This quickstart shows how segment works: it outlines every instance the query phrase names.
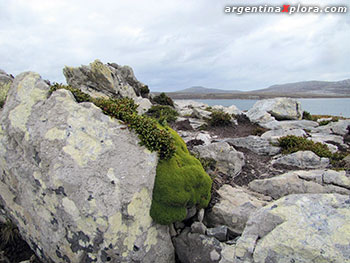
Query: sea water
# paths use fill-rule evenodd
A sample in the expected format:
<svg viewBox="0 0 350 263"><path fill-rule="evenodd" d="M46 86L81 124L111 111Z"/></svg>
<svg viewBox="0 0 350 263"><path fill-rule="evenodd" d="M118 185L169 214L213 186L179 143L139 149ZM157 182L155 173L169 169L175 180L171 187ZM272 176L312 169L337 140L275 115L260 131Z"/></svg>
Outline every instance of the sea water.
<svg viewBox="0 0 350 263"><path fill-rule="evenodd" d="M312 99L296 99L301 103L301 107L303 111L307 111L312 114L317 115L328 115L341 116L350 118L350 98L316 98ZM216 105L229 106L234 105L238 108L243 111L249 110L253 106L257 100L239 99L198 99L194 101L199 101L209 105L210 106Z"/></svg>

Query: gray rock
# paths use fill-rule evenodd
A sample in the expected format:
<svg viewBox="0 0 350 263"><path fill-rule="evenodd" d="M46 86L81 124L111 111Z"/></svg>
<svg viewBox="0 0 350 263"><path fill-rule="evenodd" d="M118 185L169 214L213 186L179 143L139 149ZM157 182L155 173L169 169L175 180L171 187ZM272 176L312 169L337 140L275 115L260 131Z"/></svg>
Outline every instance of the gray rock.
<svg viewBox="0 0 350 263"><path fill-rule="evenodd" d="M350 195L350 178L346 176L344 171L339 172L331 170L318 170L304 171L293 171L271 178L255 180L249 183L249 189L256 192L269 196L276 199L292 194L317 193L337 193Z"/></svg>
<svg viewBox="0 0 350 263"><path fill-rule="evenodd" d="M222 242L226 241L227 239L228 230L227 226L221 225L223 226L218 226L214 228L208 228L206 233L208 237L213 237Z"/></svg>
<svg viewBox="0 0 350 263"><path fill-rule="evenodd" d="M148 262L174 262L174 253L169 234L168 227L155 224L149 214L157 162L157 155L140 146L138 136L127 129L119 121L104 115L100 109L90 103L76 103L71 93L66 90L58 90L48 98L49 88L38 74L29 72L17 76L9 93L7 102L1 115L0 144L0 204L18 227L21 234L43 262L60 262L64 261L75 262L105 262L107 257L116 262L133 262L137 261Z"/></svg>
<svg viewBox="0 0 350 263"><path fill-rule="evenodd" d="M334 145L338 145L344 149L350 148L349 147L349 146L345 144L342 136L329 134L311 133L311 137L307 138L315 142L319 142L325 144L330 148L333 147L329 145L333 145L337 150L338 148Z"/></svg>
<svg viewBox="0 0 350 263"><path fill-rule="evenodd" d="M235 245L230 245L223 243L222 242L221 261L220 259L219 263L230 263L234 262L235 252Z"/></svg>
<svg viewBox="0 0 350 263"><path fill-rule="evenodd" d="M196 233L204 235L206 234L207 228L202 222L194 222L191 226L191 231L192 233Z"/></svg>
<svg viewBox="0 0 350 263"><path fill-rule="evenodd" d="M290 135L299 136L297 137L302 137L306 136L306 132L304 130L300 129L279 129L275 130L272 130L268 131L261 135L261 138L273 143L277 143L279 138Z"/></svg>
<svg viewBox="0 0 350 263"><path fill-rule="evenodd" d="M297 120L301 119L302 113L300 103L295 100L290 98L276 98L272 99L258 100L253 106L246 114L248 118L249 118L251 122L260 123L265 123L274 120L274 119L279 120Z"/></svg>
<svg viewBox="0 0 350 263"><path fill-rule="evenodd" d="M311 131L321 133L328 134L334 134L338 135L343 136L348 133L347 127L350 125L350 120L340 120L336 122L332 122L324 126L321 126Z"/></svg>
<svg viewBox="0 0 350 263"><path fill-rule="evenodd" d="M135 98L141 95L141 88L145 86L135 78L134 74L131 68L127 66L120 66L114 63L105 65L100 60L96 60L88 66L83 66L75 68L73 67L65 67L63 70L67 83L74 88L78 88L94 97L124 97Z"/></svg>
<svg viewBox="0 0 350 263"><path fill-rule="evenodd" d="M280 147L273 146L268 140L261 138L258 136L247 136L249 137L233 138L225 139L225 142L227 142L235 147L240 147L248 149L260 155L270 155L270 156L278 154L281 150Z"/></svg>
<svg viewBox="0 0 350 263"><path fill-rule="evenodd" d="M277 159L272 161L273 166L277 164L281 165L285 165L304 169L308 168L309 169L316 169L325 168L329 166L329 159L327 158L321 158L314 153L310 151L299 151L294 153L282 156Z"/></svg>
<svg viewBox="0 0 350 263"><path fill-rule="evenodd" d="M138 97L134 98L135 104L139 105L138 106L137 110L138 114L142 115L143 114L149 110L152 106L152 104L149 99L145 98Z"/></svg>
<svg viewBox="0 0 350 263"><path fill-rule="evenodd" d="M193 148L193 152L198 153L201 158L210 158L216 161L216 169L221 172L230 176L234 177L238 175L241 171L245 163L245 159L243 153L237 151L231 146L225 142L216 142L218 143L213 143L209 145L200 146L196 146Z"/></svg>
<svg viewBox="0 0 350 263"><path fill-rule="evenodd" d="M221 257L222 246L220 242L215 238L200 234L196 233L192 233L188 231L184 230L179 236L173 239L176 253L181 263L216 263L220 261Z"/></svg>
<svg viewBox="0 0 350 263"><path fill-rule="evenodd" d="M348 246L350 239L348 234L350 227L350 201L349 196L334 194L302 194L298 195L290 195L280 199L259 210L251 216L249 220L242 236L238 241L235 251L235 263L274 262L291 262L306 263L333 262L337 263L350 262L350 247Z"/></svg>
<svg viewBox="0 0 350 263"><path fill-rule="evenodd" d="M237 234L241 234L250 215L257 210L267 204L267 201L271 200L271 198L264 196L260 194L254 193L244 188L236 186L235 188L229 185L224 185L217 191L220 197L219 202L215 204L213 208L206 214L205 220L208 226L218 226L225 225L233 232Z"/></svg>
<svg viewBox="0 0 350 263"><path fill-rule="evenodd" d="M197 220L200 222L202 222L204 218L205 210L204 209L200 209L197 214Z"/></svg>
<svg viewBox="0 0 350 263"><path fill-rule="evenodd" d="M186 218L185 220L189 219L195 216L197 212L197 211L196 207L190 207L192 208L187 208L187 213Z"/></svg>
<svg viewBox="0 0 350 263"><path fill-rule="evenodd" d="M350 155L348 155L342 160L344 168L350 170Z"/></svg>
<svg viewBox="0 0 350 263"><path fill-rule="evenodd" d="M238 109L235 105L232 105L228 107L225 107L221 105L215 105L211 107L216 110L220 110L231 115L238 115L242 114L242 111Z"/></svg>
<svg viewBox="0 0 350 263"><path fill-rule="evenodd" d="M206 104L200 102L189 100L174 100L175 108L178 112L180 116L186 117L190 117L194 114L197 118L207 117L211 114L210 112L205 110L209 106Z"/></svg>
<svg viewBox="0 0 350 263"><path fill-rule="evenodd" d="M312 130L320 125L316 122L307 120L298 120L282 121L278 121L274 120L266 123L261 123L260 125L265 128L274 130L279 129L297 129Z"/></svg>

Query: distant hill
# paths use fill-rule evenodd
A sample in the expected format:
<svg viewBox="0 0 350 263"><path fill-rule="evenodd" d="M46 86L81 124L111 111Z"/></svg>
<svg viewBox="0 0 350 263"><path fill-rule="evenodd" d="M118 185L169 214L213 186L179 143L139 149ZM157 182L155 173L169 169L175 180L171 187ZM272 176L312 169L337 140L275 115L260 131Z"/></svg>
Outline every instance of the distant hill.
<svg viewBox="0 0 350 263"><path fill-rule="evenodd" d="M269 88L252 91L252 93L268 93L291 94L305 94L312 95L310 94L319 95L350 95L350 79L339 81L334 82L326 81L308 81L292 83L277 85L270 86Z"/></svg>
<svg viewBox="0 0 350 263"><path fill-rule="evenodd" d="M181 90L175 92L178 93L191 93L200 94L217 93L238 93L242 91L232 90L227 90L217 89L207 88L200 86L195 86Z"/></svg>
<svg viewBox="0 0 350 263"><path fill-rule="evenodd" d="M246 92L235 90L227 90L207 88L200 86L196 86L174 92L166 92L172 99L261 99L285 96L299 98L327 98L346 97L350 97L350 79L345 80L332 82L330 81L307 81L283 84L279 85L274 85L267 88Z"/></svg>

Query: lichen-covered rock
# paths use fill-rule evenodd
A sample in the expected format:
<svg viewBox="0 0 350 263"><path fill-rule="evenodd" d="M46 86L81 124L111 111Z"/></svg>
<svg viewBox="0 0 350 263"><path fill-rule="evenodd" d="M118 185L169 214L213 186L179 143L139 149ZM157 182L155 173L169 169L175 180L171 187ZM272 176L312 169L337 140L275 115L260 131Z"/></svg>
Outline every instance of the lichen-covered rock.
<svg viewBox="0 0 350 263"><path fill-rule="evenodd" d="M262 208L252 215L249 220L241 238L238 240L235 252L235 263L278 262L313 263L341 263L350 262L350 201L349 196L336 194L301 194L299 195L290 195L282 198Z"/></svg>
<svg viewBox="0 0 350 263"><path fill-rule="evenodd" d="M79 89L93 97L116 97L118 98L123 97L136 98L137 96L141 96L141 88L145 87L145 85L137 80L131 68L127 66L120 66L114 63L104 64L100 60L96 60L88 66L83 66L75 68L66 66L63 70L67 82L71 87Z"/></svg>
<svg viewBox="0 0 350 263"><path fill-rule="evenodd" d="M251 121L256 123L267 122L275 119L278 120L296 120L301 119L302 115L301 107L299 102L294 99L288 98L276 98L272 99L258 100L253 106L246 114Z"/></svg>
<svg viewBox="0 0 350 263"><path fill-rule="evenodd" d="M249 188L253 191L269 196L275 199L278 199L284 196L291 194L318 193L337 193L350 195L350 178L346 176L345 170L339 172L332 170L318 170L304 171L292 171L275 177L255 180L249 183Z"/></svg>
<svg viewBox="0 0 350 263"><path fill-rule="evenodd" d="M198 153L201 158L208 158L214 160L216 163L215 168L219 171L232 177L237 176L241 171L245 163L245 159L243 153L237 151L231 146L226 142L215 142L217 143L212 143L208 145L201 145L193 147L193 152Z"/></svg>
<svg viewBox="0 0 350 263"><path fill-rule="evenodd" d="M277 159L272 161L272 164L275 165L279 164L280 165L285 165L304 169L308 168L309 169L315 169L326 168L329 164L329 159L327 158L317 156L316 154L311 151L299 151L294 153L282 156Z"/></svg>
<svg viewBox="0 0 350 263"><path fill-rule="evenodd" d="M222 111L231 115L238 115L242 114L242 111L238 109L235 105L230 105L232 106L227 107L220 105L219 105L212 106L213 109Z"/></svg>
<svg viewBox="0 0 350 263"><path fill-rule="evenodd" d="M259 155L270 155L270 156L278 154L281 150L280 147L273 146L267 139L264 139L258 136L250 136L246 137L236 138L231 138L224 140L227 142L231 145L235 146L236 147L240 147L248 149L253 152L257 153Z"/></svg>
<svg viewBox="0 0 350 263"><path fill-rule="evenodd" d="M271 199L271 198L255 193L251 192L248 190L237 186L233 188L232 186L228 185L224 185L217 191L220 197L218 202L214 206L206 215L205 222L210 226L216 226L225 225L233 232L237 234L241 234L245 227L246 222L251 214L267 204Z"/></svg>
<svg viewBox="0 0 350 263"><path fill-rule="evenodd" d="M37 73L23 73L17 76L9 93L9 97L1 115L0 146L0 202L11 218L18 226L21 234L44 262L155 262L174 262L174 253L167 227L155 224L149 214L158 156L139 146L139 139L117 120L103 114L101 110L91 103L76 103L71 93L66 90L58 90L49 97L49 88Z"/></svg>

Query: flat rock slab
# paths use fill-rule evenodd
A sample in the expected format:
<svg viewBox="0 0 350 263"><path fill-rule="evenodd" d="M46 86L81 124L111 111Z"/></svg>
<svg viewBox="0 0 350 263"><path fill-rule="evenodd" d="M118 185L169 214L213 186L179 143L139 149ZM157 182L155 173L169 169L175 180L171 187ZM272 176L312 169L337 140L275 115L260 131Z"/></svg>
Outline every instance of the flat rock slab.
<svg viewBox="0 0 350 263"><path fill-rule="evenodd" d="M282 156L277 159L272 161L273 166L274 165L285 165L304 169L308 168L309 169L314 169L325 168L329 166L329 159L327 158L321 158L314 153L310 151L299 151L294 153Z"/></svg>
<svg viewBox="0 0 350 263"><path fill-rule="evenodd" d="M245 225L248 220L249 216L260 208L266 205L271 198L264 196L260 194L254 193L242 187L233 187L229 185L224 185L217 191L220 197L219 202L215 204L213 208L206 214L205 220L208 226L218 226L225 225L233 232L237 234L241 234L243 232Z"/></svg>
<svg viewBox="0 0 350 263"><path fill-rule="evenodd" d="M281 150L280 147L273 146L267 139L264 139L258 136L247 136L249 137L233 138L225 139L225 142L227 142L235 147L240 147L248 149L260 155L270 155L270 156L278 154Z"/></svg>
<svg viewBox="0 0 350 263"><path fill-rule="evenodd" d="M340 263L350 262L350 201L349 196L334 194L302 194L298 195L290 195L280 199L259 210L251 216L243 233L242 237L238 240L235 252L235 262L240 263L271 262L319 263L327 263L329 262Z"/></svg>
<svg viewBox="0 0 350 263"><path fill-rule="evenodd" d="M251 190L276 199L292 194L315 193L337 193L350 195L350 179L343 170L339 172L332 170L318 170L304 171L292 171L272 178L255 180L249 183L249 189Z"/></svg>

